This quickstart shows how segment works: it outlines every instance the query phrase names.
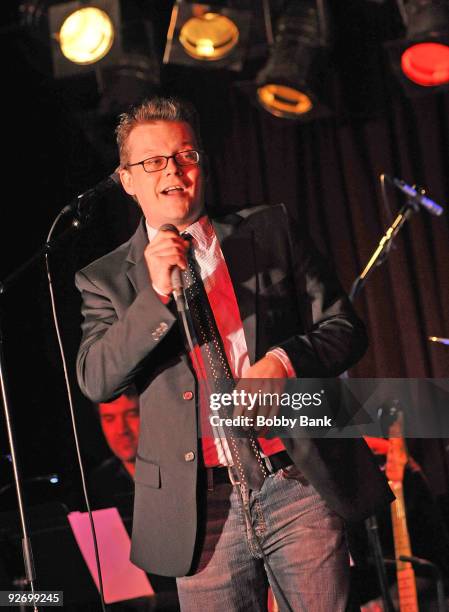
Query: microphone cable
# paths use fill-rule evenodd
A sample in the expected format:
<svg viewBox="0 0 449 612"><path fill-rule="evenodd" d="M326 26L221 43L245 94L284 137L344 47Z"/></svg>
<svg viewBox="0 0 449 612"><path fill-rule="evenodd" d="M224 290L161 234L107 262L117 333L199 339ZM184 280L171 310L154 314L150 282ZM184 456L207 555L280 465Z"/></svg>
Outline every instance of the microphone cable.
<svg viewBox="0 0 449 612"><path fill-rule="evenodd" d="M103 581L101 570L96 532L87 489L85 470L82 458L77 427L75 415L72 390L68 372L67 361L62 340L58 318L48 254L50 250L49 245L54 231L59 221L67 212L63 209L57 216L51 227L46 240L45 263L50 297L51 309L63 370L71 421L75 444L76 452L80 473L84 499L88 514L93 541L96 567L98 576L100 599L103 612L107 612L104 597ZM79 219L73 219L72 226L77 230L81 225Z"/></svg>

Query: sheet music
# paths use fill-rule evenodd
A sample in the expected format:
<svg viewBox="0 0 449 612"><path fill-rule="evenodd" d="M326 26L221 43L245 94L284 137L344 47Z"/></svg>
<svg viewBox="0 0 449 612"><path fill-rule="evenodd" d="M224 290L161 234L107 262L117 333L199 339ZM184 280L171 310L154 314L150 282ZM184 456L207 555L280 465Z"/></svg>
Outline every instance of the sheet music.
<svg viewBox="0 0 449 612"><path fill-rule="evenodd" d="M117 508L108 508L91 512L93 516L99 552L105 602L110 603L145 596L154 595L154 591L144 571L133 565L129 559L131 542ZM99 590L99 583L95 559L93 540L88 513L73 512L68 515L69 522L80 550L97 587Z"/></svg>

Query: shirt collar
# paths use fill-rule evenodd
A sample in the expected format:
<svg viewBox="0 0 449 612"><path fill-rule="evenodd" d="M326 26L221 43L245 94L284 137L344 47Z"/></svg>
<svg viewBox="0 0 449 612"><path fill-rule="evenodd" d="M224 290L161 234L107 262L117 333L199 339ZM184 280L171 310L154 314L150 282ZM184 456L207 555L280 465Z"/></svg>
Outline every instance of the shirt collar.
<svg viewBox="0 0 449 612"><path fill-rule="evenodd" d="M189 233L193 239L194 247L200 250L207 250L211 245L214 235L214 229L207 215L204 215L195 222L186 228L183 232ZM146 220L146 225L149 241L151 241L157 234L158 230L149 225Z"/></svg>

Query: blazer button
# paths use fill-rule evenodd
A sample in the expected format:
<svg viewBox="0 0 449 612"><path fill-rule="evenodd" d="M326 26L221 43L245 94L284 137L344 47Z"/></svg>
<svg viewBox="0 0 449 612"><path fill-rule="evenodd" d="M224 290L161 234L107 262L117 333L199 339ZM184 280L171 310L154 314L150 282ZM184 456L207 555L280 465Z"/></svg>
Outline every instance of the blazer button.
<svg viewBox="0 0 449 612"><path fill-rule="evenodd" d="M194 396L193 392L191 391L184 391L183 394L183 399L186 400L192 400Z"/></svg>
<svg viewBox="0 0 449 612"><path fill-rule="evenodd" d="M194 460L195 458L195 453L191 451L189 452L187 452L184 456L184 458L186 462L190 462Z"/></svg>

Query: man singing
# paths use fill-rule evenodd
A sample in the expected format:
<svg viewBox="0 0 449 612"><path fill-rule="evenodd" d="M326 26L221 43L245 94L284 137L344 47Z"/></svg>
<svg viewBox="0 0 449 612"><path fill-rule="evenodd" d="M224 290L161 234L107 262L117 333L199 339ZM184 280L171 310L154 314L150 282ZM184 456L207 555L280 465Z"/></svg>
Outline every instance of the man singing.
<svg viewBox="0 0 449 612"><path fill-rule="evenodd" d="M236 440L231 430L198 439L199 421L204 419L198 380L213 378L272 380L290 377L307 378L337 376L360 358L366 347L365 331L338 282L308 241L293 234L283 206L262 206L214 219L207 216L204 200L206 169L195 112L189 105L174 99L154 98L122 115L117 131L122 186L140 205L144 217L132 239L77 273L76 283L82 295L83 333L77 364L80 387L93 402L111 401L133 383L140 394L141 420L135 475L136 486L131 560L148 572L176 577L182 611L266 611L268 580L282 609L333 612L349 610L349 559L344 534L344 520L362 520L390 500L389 489L363 440L259 439L249 432L247 440ZM172 272L177 266L183 273L194 347L189 349L172 300Z"/></svg>

